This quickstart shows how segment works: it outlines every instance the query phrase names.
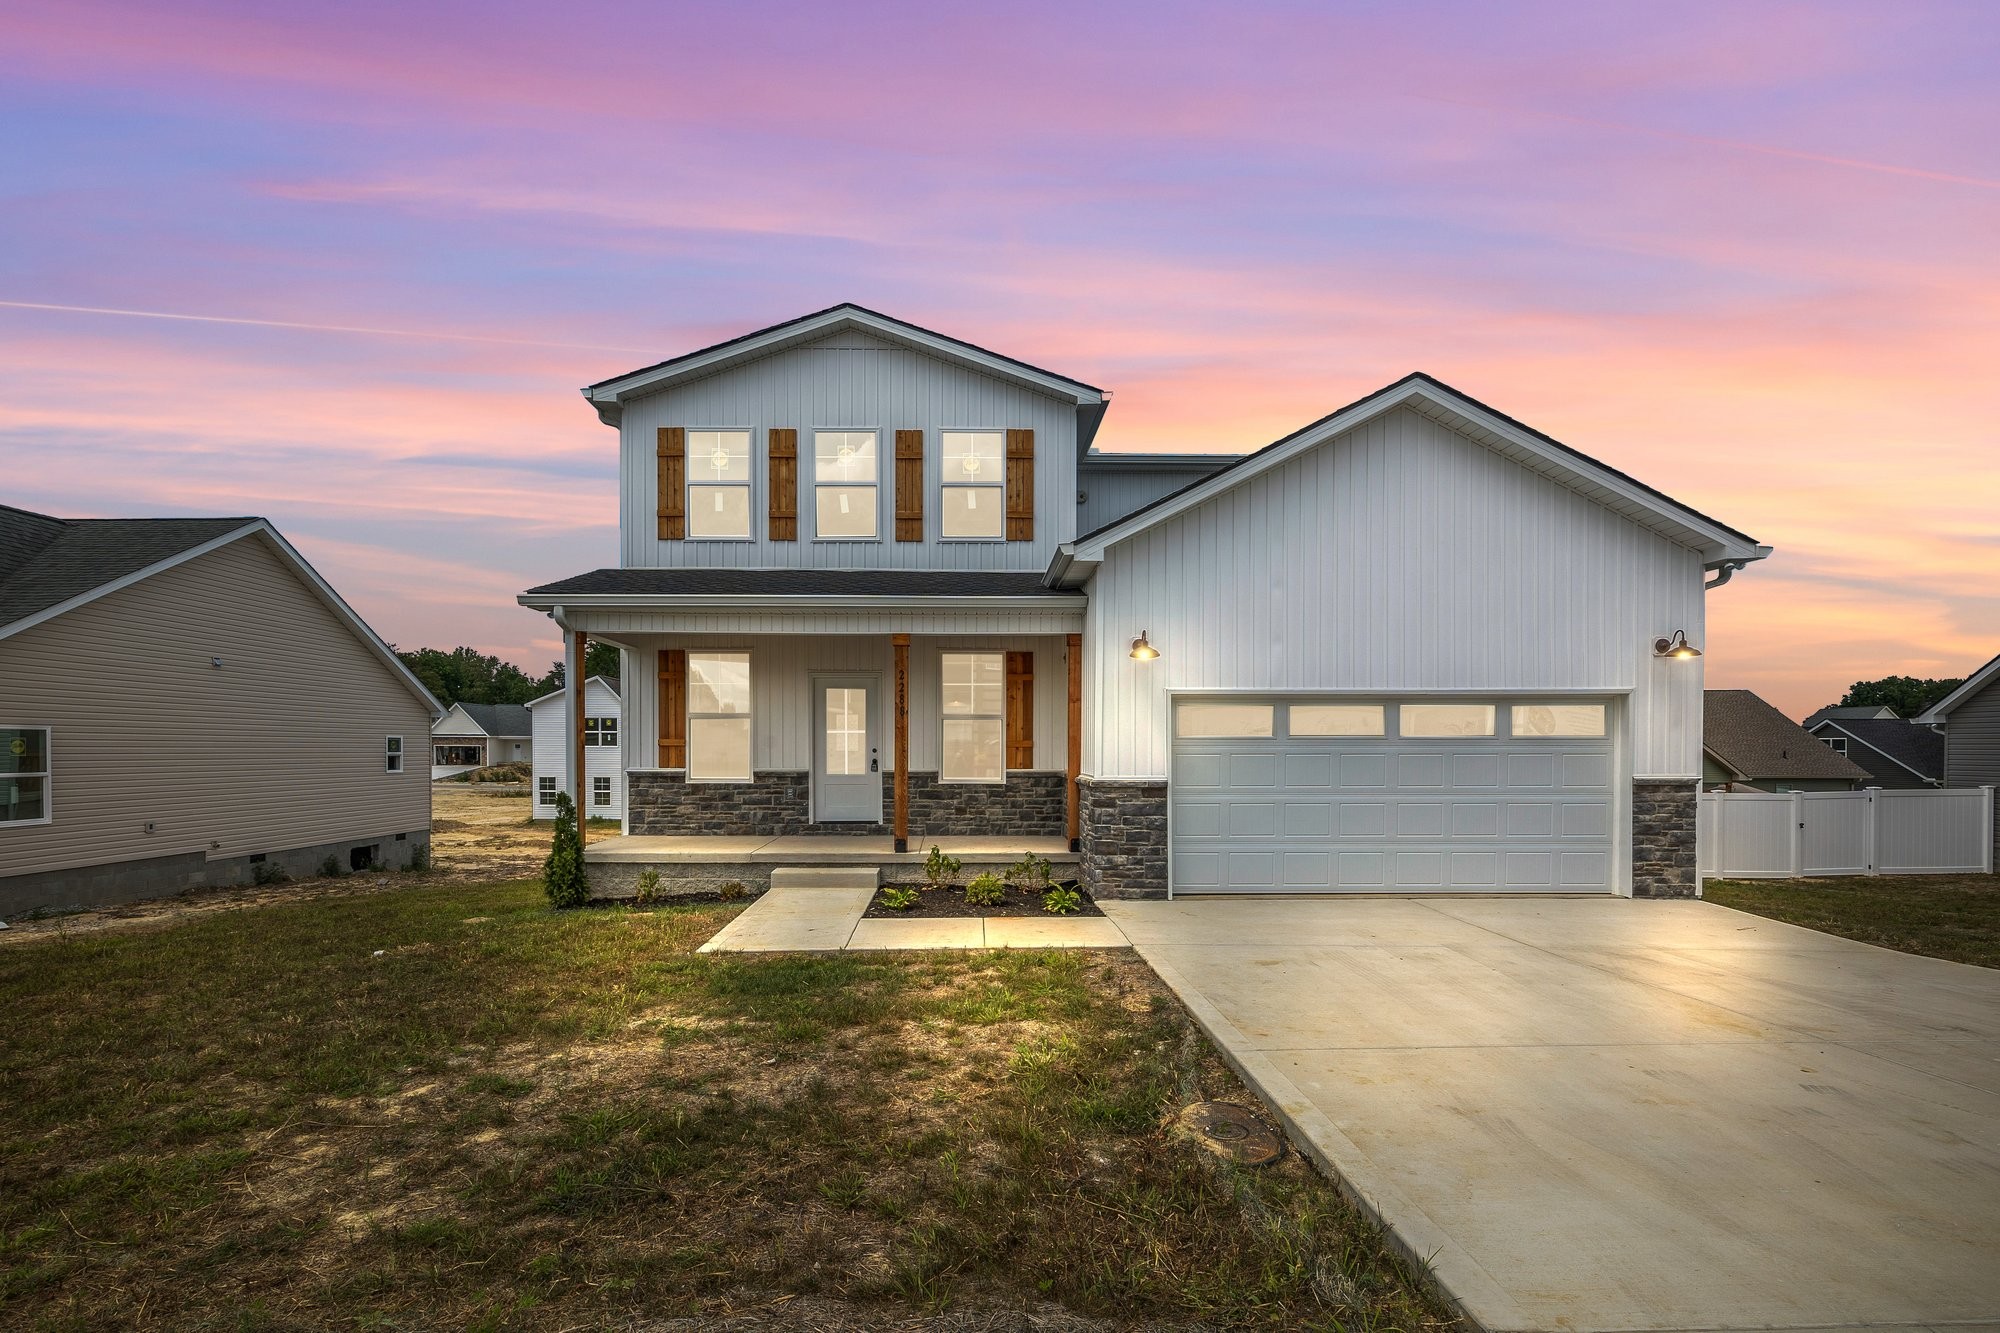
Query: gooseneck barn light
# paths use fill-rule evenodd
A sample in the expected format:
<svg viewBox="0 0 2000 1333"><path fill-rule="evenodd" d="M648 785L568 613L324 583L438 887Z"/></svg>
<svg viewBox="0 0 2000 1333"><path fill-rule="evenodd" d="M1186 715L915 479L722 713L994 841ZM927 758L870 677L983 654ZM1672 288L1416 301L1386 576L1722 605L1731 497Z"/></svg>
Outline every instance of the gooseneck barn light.
<svg viewBox="0 0 2000 1333"><path fill-rule="evenodd" d="M1147 634L1143 629L1141 633L1132 643L1129 655L1133 660L1143 662L1157 659L1160 655L1159 651L1148 642Z"/></svg>
<svg viewBox="0 0 2000 1333"><path fill-rule="evenodd" d="M1689 643L1683 630L1676 629L1671 638L1659 638L1654 641L1653 648L1655 657L1680 660L1698 658L1703 655L1700 650Z"/></svg>

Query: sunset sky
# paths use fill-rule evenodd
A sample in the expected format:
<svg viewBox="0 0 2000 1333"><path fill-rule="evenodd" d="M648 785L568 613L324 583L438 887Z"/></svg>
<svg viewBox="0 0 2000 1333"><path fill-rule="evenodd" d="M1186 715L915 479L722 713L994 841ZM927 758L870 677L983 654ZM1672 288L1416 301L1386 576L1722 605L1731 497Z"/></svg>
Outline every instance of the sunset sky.
<svg viewBox="0 0 2000 1333"><path fill-rule="evenodd" d="M9 0L0 26L0 502L66 515L256 514L270 517L385 636L402 646L472 644L540 670L558 653L550 623L512 603L522 587L614 562L615 433L597 422L576 387L753 328L849 299L1115 390L1104 449L1244 451L1419 368L1777 547L1709 600L1708 683L1753 688L1796 716L1879 674L1960 675L2000 650L2000 13L1994 4L1064 5L143 4Z"/></svg>

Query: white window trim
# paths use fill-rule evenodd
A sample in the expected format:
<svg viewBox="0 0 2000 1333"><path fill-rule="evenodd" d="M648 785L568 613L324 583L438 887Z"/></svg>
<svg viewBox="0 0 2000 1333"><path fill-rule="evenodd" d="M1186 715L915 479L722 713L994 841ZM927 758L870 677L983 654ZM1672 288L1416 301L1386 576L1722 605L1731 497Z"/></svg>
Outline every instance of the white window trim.
<svg viewBox="0 0 2000 1333"><path fill-rule="evenodd" d="M683 452L683 486L684 542L698 543L745 544L756 542L756 485L758 473L756 441L757 428L742 426L690 426L684 428L684 438L687 442ZM699 433L744 433L748 442L746 458L750 476L744 481L705 481L694 478L693 436ZM727 536L695 535L692 530L695 492L700 489L735 487L746 491L746 531L742 537Z"/></svg>
<svg viewBox="0 0 2000 1333"><path fill-rule="evenodd" d="M45 770L35 773L24 773L11 776L43 778L43 817L31 820L0 820L0 829L10 829L42 826L53 822L54 772L54 729L52 725L9 722L2 725L11 730L34 730L44 733Z"/></svg>
<svg viewBox="0 0 2000 1333"><path fill-rule="evenodd" d="M1847 739L1843 736L1820 736L1820 740L1836 753L1845 756L1847 752Z"/></svg>
<svg viewBox="0 0 2000 1333"><path fill-rule="evenodd" d="M941 648L937 656L939 692L938 774L940 785L971 785L1004 786L1007 780L1006 753L1006 650L979 648ZM996 714L973 713L947 714L944 710L944 658L950 655L998 657L1000 666L1000 708ZM944 722L949 721L985 720L996 720L999 729L1001 756L1000 775L996 778L968 777L947 777L943 771L944 755Z"/></svg>
<svg viewBox="0 0 2000 1333"><path fill-rule="evenodd" d="M939 544L1004 544L1006 540L1006 442L1007 428L976 427L955 427L937 429L939 536ZM1002 441L999 461L1000 477L998 481L973 483L955 482L945 479L944 437L950 434L998 434ZM997 491L999 500L1000 532L990 537L943 536L944 504L943 492L952 489L977 489Z"/></svg>
<svg viewBox="0 0 2000 1333"><path fill-rule="evenodd" d="M406 771L406 752L401 735L390 735L385 737L385 773L400 773Z"/></svg>
<svg viewBox="0 0 2000 1333"><path fill-rule="evenodd" d="M552 775L541 775L537 777L535 800L536 804L546 806L555 806L555 796L561 792L560 779ZM548 795L544 796L543 792L546 787Z"/></svg>
<svg viewBox="0 0 2000 1333"><path fill-rule="evenodd" d="M684 684L684 693L688 703L684 716L684 742L688 749L688 766L681 770L688 785L740 785L752 783L756 780L757 711L755 689L757 667L755 653L747 647L706 646L686 648L689 678ZM733 718L744 715L749 721L749 771L744 777L695 777L692 766L693 722L698 718ZM747 714L721 713L697 713L693 708L692 661L695 656L742 654L747 660L750 680L751 708Z"/></svg>
<svg viewBox="0 0 2000 1333"><path fill-rule="evenodd" d="M809 454L806 460L811 472L809 486L812 500L813 542L842 543L883 543L883 503L885 462L892 465L893 461L884 459L884 430L879 427L855 425L851 426L814 426L808 433ZM876 477L872 483L820 482L818 474L817 434L822 433L871 433L875 438ZM874 533L870 536L826 536L821 534L818 527L819 512L817 494L822 485L854 487L865 484L874 492Z"/></svg>

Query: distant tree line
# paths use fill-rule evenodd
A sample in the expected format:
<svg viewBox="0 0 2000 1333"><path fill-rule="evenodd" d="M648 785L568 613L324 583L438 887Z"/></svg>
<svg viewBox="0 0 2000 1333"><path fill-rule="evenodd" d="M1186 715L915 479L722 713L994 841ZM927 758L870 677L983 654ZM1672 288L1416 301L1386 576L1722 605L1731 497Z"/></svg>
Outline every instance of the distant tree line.
<svg viewBox="0 0 2000 1333"><path fill-rule="evenodd" d="M1889 707L1906 720L1914 718L1942 700L1963 683L1963 678L1941 679L1921 678L1905 675L1893 675L1876 680L1855 682L1838 703L1839 707Z"/></svg>
<svg viewBox="0 0 2000 1333"><path fill-rule="evenodd" d="M564 663L556 661L543 676L532 676L511 662L463 646L450 650L423 648L397 652L397 656L446 707L462 702L485 704L522 704L564 687L566 680ZM617 679L620 671L619 650L613 645L592 641L587 650L586 675Z"/></svg>

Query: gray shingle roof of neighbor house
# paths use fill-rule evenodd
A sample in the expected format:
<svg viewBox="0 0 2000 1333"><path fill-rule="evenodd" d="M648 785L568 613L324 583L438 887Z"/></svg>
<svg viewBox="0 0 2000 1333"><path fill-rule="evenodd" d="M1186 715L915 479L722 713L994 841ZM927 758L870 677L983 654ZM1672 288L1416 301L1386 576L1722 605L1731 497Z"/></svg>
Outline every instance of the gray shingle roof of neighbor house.
<svg viewBox="0 0 2000 1333"><path fill-rule="evenodd" d="M1894 719L1898 716L1893 709L1883 706L1829 706L1818 710L1803 720L1801 725L1809 730L1822 721L1830 719Z"/></svg>
<svg viewBox="0 0 2000 1333"><path fill-rule="evenodd" d="M1831 717L1824 720L1814 734L1844 733L1924 779L1941 780L1944 772L1945 736L1929 727L1897 718L1849 718ZM1873 771L1874 766L1850 744L1848 757Z"/></svg>
<svg viewBox="0 0 2000 1333"><path fill-rule="evenodd" d="M461 702L456 706L469 717L490 737L516 737L532 735L532 717L526 705L506 704L484 704Z"/></svg>
<svg viewBox="0 0 2000 1333"><path fill-rule="evenodd" d="M63 519L0 504L0 627L27 618L148 568L153 565L261 521L253 517L122 519Z"/></svg>
<svg viewBox="0 0 2000 1333"><path fill-rule="evenodd" d="M1865 780L1870 774L1834 751L1753 692L1746 690L1709 690L1704 692L1703 749L1725 766L1744 778Z"/></svg>
<svg viewBox="0 0 2000 1333"><path fill-rule="evenodd" d="M569 597L624 596L679 597L962 597L966 598L1039 597L1077 600L1076 593L1047 587L1040 573L936 570L742 569L712 568L606 568L528 590L522 599L548 600Z"/></svg>

